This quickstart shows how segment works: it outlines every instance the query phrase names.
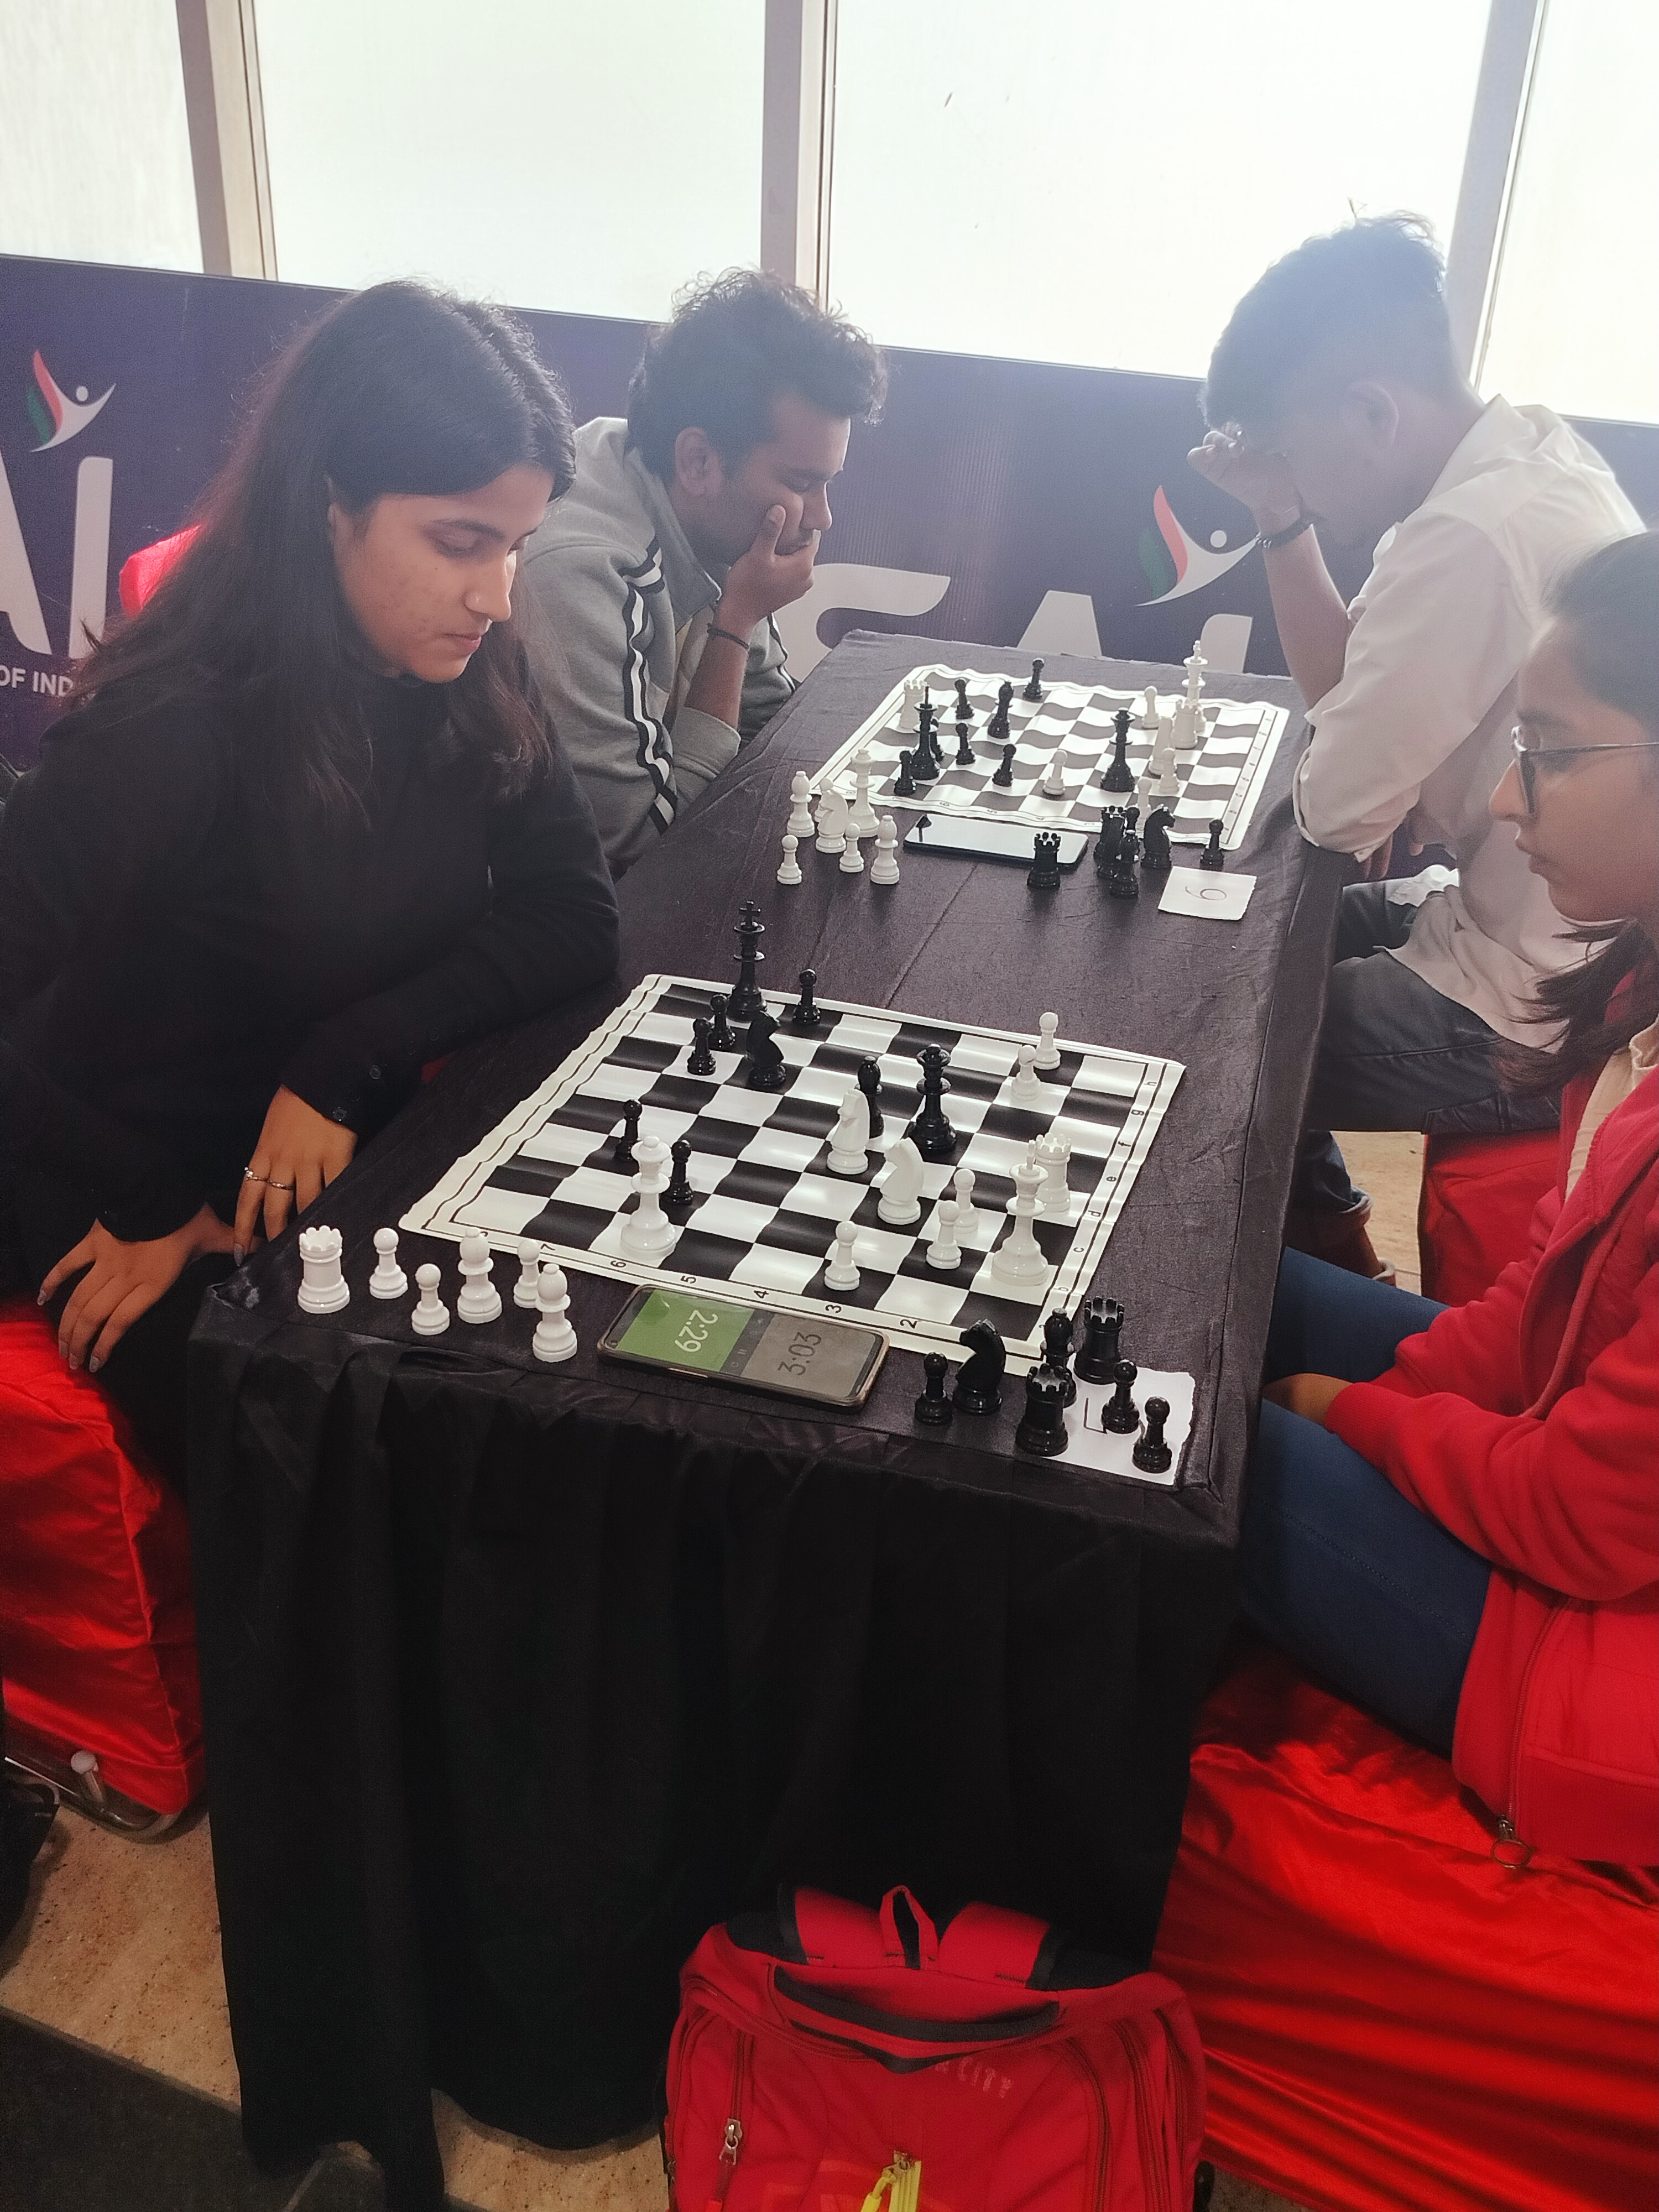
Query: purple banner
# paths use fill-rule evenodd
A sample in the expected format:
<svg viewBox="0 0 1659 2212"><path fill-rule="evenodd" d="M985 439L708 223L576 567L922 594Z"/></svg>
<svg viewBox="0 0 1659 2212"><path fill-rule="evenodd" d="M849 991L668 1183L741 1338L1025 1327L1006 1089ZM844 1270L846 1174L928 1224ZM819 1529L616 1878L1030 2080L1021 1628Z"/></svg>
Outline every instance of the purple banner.
<svg viewBox="0 0 1659 2212"><path fill-rule="evenodd" d="M1201 430L1193 380L898 351L885 420L854 435L810 597L780 617L795 671L803 672L851 627L908 630L983 643L1179 661L1200 634L1213 668L1283 672L1263 576L1243 512L1191 473L1184 455ZM131 553L174 532L226 453L252 387L285 342L335 294L275 283L0 258L0 756L21 768L32 760L89 633L99 635L116 605L116 578ZM642 326L591 318L530 314L538 345L568 385L579 418L622 411ZM1644 516L1659 519L1659 428L1593 423L1582 426L1610 459ZM1338 582L1353 589L1368 563L1354 554L1337 556Z"/></svg>

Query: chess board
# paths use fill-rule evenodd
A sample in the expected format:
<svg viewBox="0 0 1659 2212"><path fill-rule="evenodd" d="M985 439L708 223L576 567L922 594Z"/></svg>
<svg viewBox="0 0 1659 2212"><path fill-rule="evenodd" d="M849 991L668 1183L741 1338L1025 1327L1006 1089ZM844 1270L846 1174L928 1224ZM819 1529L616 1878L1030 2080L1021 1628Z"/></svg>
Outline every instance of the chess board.
<svg viewBox="0 0 1659 2212"><path fill-rule="evenodd" d="M849 801L854 794L854 760L867 744L872 766L869 795L878 814L902 808L1027 823L1032 828L1097 831L1104 807L1129 797L1103 792L1099 774L1113 757L1115 713L1127 707L1133 715L1126 756L1138 779L1148 766L1157 732L1140 724L1145 695L1045 680L1042 702L1024 701L1018 678L1010 708L1010 740L1016 744L1010 788L993 784L1003 747L985 735L1004 677L939 665L913 670L826 763L811 784L816 795L831 781ZM1223 821L1222 847L1235 850L1242 844L1289 715L1282 707L1206 697L1204 702L1205 735L1201 745L1175 756L1181 796L1173 805L1175 842L1204 845L1212 819ZM893 793L901 751L915 746L915 716L904 714L904 683L927 683L938 711L937 736L946 765L939 775L907 798ZM967 679L974 765L955 767L957 678ZM1040 787L1056 754L1065 774L1065 796L1048 798ZM1173 716L1179 694L1159 695L1159 713Z"/></svg>
<svg viewBox="0 0 1659 2212"><path fill-rule="evenodd" d="M1183 1069L1173 1061L1062 1041L1041 1108L1008 1103L1019 1046L1036 1039L821 1000L822 1025L811 1034L777 1030L788 1072L783 1090L768 1093L746 1088L740 1053L717 1053L712 1078L685 1073L693 1023L720 985L661 975L647 976L606 1021L402 1218L404 1230L456 1238L476 1228L507 1249L526 1237L542 1240L566 1267L637 1283L725 1293L792 1312L863 1318L917 1349L957 1349L961 1330L981 1316L994 1322L1014 1356L1040 1356L1042 1320L1057 1306L1073 1310L1090 1283ZM962 1139L953 1160L924 1168L921 1221L901 1230L878 1220L875 1152L862 1179L830 1174L827 1139L860 1059L877 1058L882 1073L884 1142L897 1139L920 1103L919 1048L932 1042L951 1054L945 1109ZM690 1181L697 1195L672 1249L655 1265L623 1252L621 1220L637 1204L630 1176L610 1164L623 1101L642 1102L641 1133L690 1139ZM1065 1224L1037 1216L1034 1231L1052 1272L1047 1281L1011 1289L991 1278L989 1253L1012 1230L1012 1172L1033 1139L1053 1131L1071 1141L1072 1211ZM944 1273L926 1264L936 1202L962 1166L975 1170L973 1220L958 1224L962 1265ZM859 1290L830 1293L823 1283L827 1255L843 1218L855 1223ZM781 1019L791 1000L765 993L766 1009Z"/></svg>

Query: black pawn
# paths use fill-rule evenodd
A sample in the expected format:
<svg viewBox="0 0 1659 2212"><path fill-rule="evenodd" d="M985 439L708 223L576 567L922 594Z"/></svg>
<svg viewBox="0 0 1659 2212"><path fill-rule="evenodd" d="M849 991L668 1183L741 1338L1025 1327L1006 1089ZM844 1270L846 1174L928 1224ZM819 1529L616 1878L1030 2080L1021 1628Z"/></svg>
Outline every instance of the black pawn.
<svg viewBox="0 0 1659 2212"><path fill-rule="evenodd" d="M1036 1455L1053 1455L1065 1451L1068 1440L1062 1379L1039 1366L1030 1370L1025 1382L1026 1407L1014 1435L1016 1449Z"/></svg>
<svg viewBox="0 0 1659 2212"><path fill-rule="evenodd" d="M1042 1326L1044 1369L1061 1380L1065 1386L1062 1403L1068 1406L1075 1401L1076 1384L1071 1371L1073 1351L1073 1327L1070 1316L1062 1310L1049 1314Z"/></svg>
<svg viewBox="0 0 1659 2212"><path fill-rule="evenodd" d="M690 1211L696 1196L689 1180L689 1163L692 1148L690 1138L681 1137L671 1144L672 1172L668 1185L660 1200L662 1210L673 1219Z"/></svg>
<svg viewBox="0 0 1659 2212"><path fill-rule="evenodd" d="M957 743L955 762L957 767L972 767L975 762L969 734L969 722L959 716L957 722Z"/></svg>
<svg viewBox="0 0 1659 2212"><path fill-rule="evenodd" d="M909 750L902 750L899 756L899 769L892 787L893 795L902 797L914 796L917 788L913 774L913 755Z"/></svg>
<svg viewBox="0 0 1659 2212"><path fill-rule="evenodd" d="M611 1165L615 1170L629 1175L637 1172L638 1167L635 1147L639 1133L642 1108L640 1100L628 1100L623 1105L623 1127L617 1139L611 1155Z"/></svg>
<svg viewBox="0 0 1659 2212"><path fill-rule="evenodd" d="M1125 1316L1121 1303L1106 1297L1090 1297L1083 1308L1084 1340L1075 1358L1075 1373L1079 1379L1094 1385L1114 1382L1120 1356L1120 1339Z"/></svg>
<svg viewBox="0 0 1659 2212"><path fill-rule="evenodd" d="M1003 744L1000 765L990 778L993 785L1005 788L1012 787L1013 780L1012 766L1017 749L1013 743Z"/></svg>
<svg viewBox="0 0 1659 2212"><path fill-rule="evenodd" d="M699 1017L693 1019L692 1027L694 1042L686 1062L686 1072L693 1076L708 1077L715 1073L715 1065L711 1047L713 1024L708 1018Z"/></svg>
<svg viewBox="0 0 1659 2212"><path fill-rule="evenodd" d="M1021 696L1026 702L1040 702L1044 696L1041 681L1044 663L1041 658L1033 660L1031 676Z"/></svg>
<svg viewBox="0 0 1659 2212"><path fill-rule="evenodd" d="M955 719L959 725L972 721L972 711L967 696L967 678L960 678L955 680L956 694Z"/></svg>
<svg viewBox="0 0 1659 2212"><path fill-rule="evenodd" d="M1139 841L1132 830L1126 827L1121 836L1113 860L1109 885L1109 895L1115 899L1130 901L1138 899L1139 893L1138 869Z"/></svg>
<svg viewBox="0 0 1659 2212"><path fill-rule="evenodd" d="M1115 1370L1115 1393L1102 1412L1102 1426L1109 1432L1133 1434L1139 1427L1139 1417L1132 1395L1132 1389L1138 1374L1136 1364L1127 1358L1119 1358Z"/></svg>
<svg viewBox="0 0 1659 2212"><path fill-rule="evenodd" d="M1218 872L1224 869L1224 860L1221 843L1224 825L1222 820L1215 819L1209 823L1209 842L1205 850L1200 856L1198 864L1200 868Z"/></svg>
<svg viewBox="0 0 1659 2212"><path fill-rule="evenodd" d="M1164 1426L1170 1411L1168 1402L1158 1396L1147 1399L1145 1408L1146 1431L1134 1445L1132 1456L1134 1465L1144 1472L1159 1474L1169 1471L1172 1462L1172 1452L1164 1437Z"/></svg>
<svg viewBox="0 0 1659 2212"><path fill-rule="evenodd" d="M715 994L710 997L712 1027L710 1041L712 1049L717 1052L730 1052L737 1049L736 1041L728 1022L728 999L726 994Z"/></svg>
<svg viewBox="0 0 1659 2212"><path fill-rule="evenodd" d="M953 1419L954 1408L945 1392L945 1380L948 1364L945 1353L935 1352L926 1354L923 1360L925 1382L924 1391L915 1401L915 1419L918 1424L942 1428L949 1425Z"/></svg>
<svg viewBox="0 0 1659 2212"><path fill-rule="evenodd" d="M792 1028L802 1031L812 1031L822 1025L823 1017L817 1006L814 994L817 979L816 971L809 968L799 973L799 1000L789 1011L788 1018Z"/></svg>
<svg viewBox="0 0 1659 2212"><path fill-rule="evenodd" d="M1052 890L1060 888L1060 878L1058 860L1060 841L1057 834L1040 831L1035 834L1033 860L1027 876L1028 888L1034 890Z"/></svg>
<svg viewBox="0 0 1659 2212"><path fill-rule="evenodd" d="M1135 776L1127 760L1127 745L1132 716L1127 709L1120 709L1114 714L1115 747L1113 757L1103 776L1103 787L1109 792L1122 793L1133 791L1135 786Z"/></svg>

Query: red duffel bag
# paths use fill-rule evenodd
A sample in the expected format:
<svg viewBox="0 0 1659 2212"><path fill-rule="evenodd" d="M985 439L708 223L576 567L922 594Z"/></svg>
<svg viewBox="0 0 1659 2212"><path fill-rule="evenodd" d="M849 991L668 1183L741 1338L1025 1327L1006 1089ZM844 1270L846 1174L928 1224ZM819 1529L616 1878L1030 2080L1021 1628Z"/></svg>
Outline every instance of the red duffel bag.
<svg viewBox="0 0 1659 2212"><path fill-rule="evenodd" d="M1112 1975L1112 1962L1068 1951L1042 1921L983 1904L967 1906L939 1935L907 1889L895 1889L878 1912L809 1890L781 1895L776 1914L734 1922L707 1934L682 1972L682 2006L669 2052L664 2147L674 2212L1187 2212L1205 2126L1203 2059L1192 2013L1176 1984L1154 1973Z"/></svg>

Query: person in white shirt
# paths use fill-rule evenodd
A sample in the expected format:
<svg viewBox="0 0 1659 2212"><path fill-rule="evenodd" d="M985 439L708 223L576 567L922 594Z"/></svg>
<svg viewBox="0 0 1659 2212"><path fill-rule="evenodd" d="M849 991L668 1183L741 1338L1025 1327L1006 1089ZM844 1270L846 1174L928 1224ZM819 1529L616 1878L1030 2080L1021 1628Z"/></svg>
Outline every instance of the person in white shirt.
<svg viewBox="0 0 1659 2212"><path fill-rule="evenodd" d="M1314 731L1294 783L1296 815L1305 838L1365 862L1370 880L1346 890L1286 1242L1363 1273L1388 1277L1368 1238L1369 1200L1351 1183L1331 1128L1485 1133L1553 1126L1555 1099L1514 1099L1498 1084L1493 1047L1529 1040L1528 1009L1540 981L1582 957L1510 838L1493 825L1486 802L1509 762L1516 676L1554 575L1578 556L1642 526L1602 458L1547 409L1481 401L1458 367L1443 296L1443 263L1426 224L1400 216L1363 221L1307 242L1272 266L1239 303L1214 350L1203 398L1209 434L1190 458L1196 470L1249 507L1261 538L1279 638ZM1322 557L1320 537L1375 548L1371 574L1352 605L1344 605ZM1404 828L1411 847L1449 848L1456 867L1386 880L1395 832Z"/></svg>

